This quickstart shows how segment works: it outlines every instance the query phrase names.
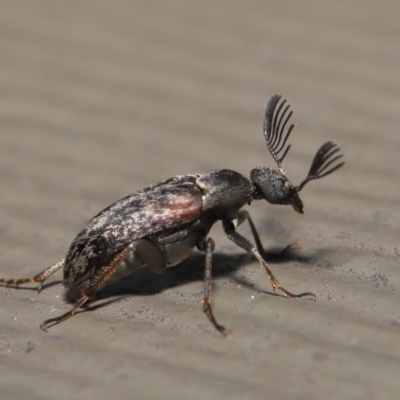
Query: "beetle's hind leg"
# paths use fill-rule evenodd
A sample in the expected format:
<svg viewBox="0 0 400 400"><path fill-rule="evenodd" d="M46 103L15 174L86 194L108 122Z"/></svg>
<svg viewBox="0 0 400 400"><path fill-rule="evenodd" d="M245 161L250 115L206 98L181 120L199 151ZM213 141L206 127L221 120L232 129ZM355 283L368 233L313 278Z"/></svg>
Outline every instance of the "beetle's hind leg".
<svg viewBox="0 0 400 400"><path fill-rule="evenodd" d="M245 250L254 255L266 271L274 291L279 290L288 298L296 299L304 297L310 297L316 302L316 295L312 292L306 292L298 294L294 294L283 288L268 266L263 256L265 254L263 248L260 238L253 222L249 214L246 210L242 210L238 214L237 218L233 220L224 220L223 225L225 232L229 239ZM250 226L256 246L236 231L236 227L245 221L246 219Z"/></svg>
<svg viewBox="0 0 400 400"><path fill-rule="evenodd" d="M209 320L213 325L224 337L232 331L217 323L212 310L211 304L211 300L212 272L212 253L214 249L215 245L213 239L209 238L201 245L197 247L202 251L206 252L205 269L204 285L203 304L203 310Z"/></svg>
<svg viewBox="0 0 400 400"><path fill-rule="evenodd" d="M40 329L45 331L49 328L62 322L68 319L76 314L77 310L87 303L87 302L95 299L95 295L110 279L117 269L120 264L125 258L132 249L131 246L128 246L116 256L108 266L98 275L93 277L90 282L89 286L83 292L81 297L69 311L62 315L58 317L53 318L46 320L40 325Z"/></svg>
<svg viewBox="0 0 400 400"><path fill-rule="evenodd" d="M0 283L2 283L8 286L9 285L19 286L23 284L32 283L39 283L37 288L38 294L42 289L43 283L53 274L63 267L65 263L65 258L63 258L47 268L38 274L31 278L23 279L0 279Z"/></svg>

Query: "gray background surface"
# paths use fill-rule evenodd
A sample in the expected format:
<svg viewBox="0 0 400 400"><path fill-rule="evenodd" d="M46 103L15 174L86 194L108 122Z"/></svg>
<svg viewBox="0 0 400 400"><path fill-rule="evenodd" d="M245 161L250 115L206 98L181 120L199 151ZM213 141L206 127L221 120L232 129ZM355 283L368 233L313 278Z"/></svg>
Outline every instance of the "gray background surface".
<svg viewBox="0 0 400 400"><path fill-rule="evenodd" d="M267 277L257 263L226 239L219 225L211 233L217 244L215 259L214 310L220 322L234 331L224 340L214 331L201 311L203 256L195 254L189 261L159 277L143 270L108 290L100 303L106 305L79 315L46 333L38 329L39 322L67 311L59 273L39 296L32 288L0 288L0 393L2 399L333 399L397 399L400 390L399 227L400 26L398 1L329 2L269 1L135 1L12 1L0 2L0 277L30 277L63 255L76 234L94 214L117 199L169 176L230 167L246 175L254 165L274 165L262 138L263 107L270 96L279 92L290 99L298 125L291 139L292 149L285 164L290 179L297 184L306 174L315 151L326 139L336 140L346 154L347 167L327 178L311 184L304 190L305 215L298 215L290 208L255 202L250 209L267 249L278 249L299 239L304 247L270 266L285 287L295 292L316 291L318 303L305 300L294 302L272 294Z"/></svg>

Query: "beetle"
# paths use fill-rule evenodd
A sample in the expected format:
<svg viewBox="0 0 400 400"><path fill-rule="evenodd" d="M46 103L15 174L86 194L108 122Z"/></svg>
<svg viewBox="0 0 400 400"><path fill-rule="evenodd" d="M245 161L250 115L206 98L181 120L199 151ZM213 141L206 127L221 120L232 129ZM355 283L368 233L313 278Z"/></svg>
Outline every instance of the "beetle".
<svg viewBox="0 0 400 400"><path fill-rule="evenodd" d="M264 250L258 233L248 211L242 209L246 204L250 205L253 200L265 200L271 204L291 205L296 212L303 214L303 203L298 194L309 181L319 179L332 173L344 165L343 161L338 161L343 155L337 145L330 141L325 142L316 153L307 176L299 186L294 186L286 176L283 161L290 148L286 143L294 127L288 124L293 112L285 100L281 100L281 95L273 95L265 107L263 131L267 147L279 169L267 167L257 167L251 170L249 179L237 172L226 169L218 169L206 174L187 174L166 179L119 200L94 216L72 242L64 258L29 279L0 279L3 284L17 286L28 283L38 283L37 292L41 291L44 282L59 269L63 268L63 284L78 300L70 310L64 314L44 321L39 327L44 330L73 316L79 308L94 300L98 291L106 285L146 266L153 272L161 273L187 259L195 248L205 253L205 267L203 301L203 310L211 323L224 337L231 331L219 324L213 314L210 297L212 278L212 254L215 244L209 233L213 225L220 219L227 237L234 243L254 256L265 270L274 291L279 290L288 298L297 299L307 296L316 301L316 295L311 292L294 294L282 287L266 263ZM237 232L237 227L245 221L249 223L255 244Z"/></svg>

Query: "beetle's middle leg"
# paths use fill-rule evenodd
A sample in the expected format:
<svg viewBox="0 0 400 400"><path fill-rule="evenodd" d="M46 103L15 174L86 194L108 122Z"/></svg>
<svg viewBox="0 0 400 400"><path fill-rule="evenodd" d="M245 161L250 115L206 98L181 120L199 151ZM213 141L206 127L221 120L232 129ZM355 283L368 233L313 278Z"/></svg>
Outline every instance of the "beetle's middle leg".
<svg viewBox="0 0 400 400"><path fill-rule="evenodd" d="M279 290L287 297L294 299L305 297L310 297L316 302L316 295L312 292L306 292L298 294L294 294L283 288L270 269L263 257L264 251L259 235L249 214L246 210L241 210L234 220L224 220L223 225L225 232L230 240L248 252L254 255L265 270L268 276L274 291ZM247 220L250 226L256 246L236 231L236 227L239 225L246 220Z"/></svg>
<svg viewBox="0 0 400 400"><path fill-rule="evenodd" d="M203 297L203 310L207 316L209 320L218 331L224 336L232 332L231 331L218 323L215 318L212 310L211 303L211 299L212 273L212 253L215 247L213 239L209 238L197 247L200 251L204 251L206 255L205 266L204 290Z"/></svg>
<svg viewBox="0 0 400 400"><path fill-rule="evenodd" d="M96 294L101 287L108 282L120 264L125 258L131 250L131 246L128 246L116 256L108 266L103 270L101 274L92 278L88 287L82 294L82 296L70 310L64 314L58 317L52 318L45 321L40 325L40 329L46 331L50 327L58 324L68 319L76 314L77 310L90 300L94 300Z"/></svg>

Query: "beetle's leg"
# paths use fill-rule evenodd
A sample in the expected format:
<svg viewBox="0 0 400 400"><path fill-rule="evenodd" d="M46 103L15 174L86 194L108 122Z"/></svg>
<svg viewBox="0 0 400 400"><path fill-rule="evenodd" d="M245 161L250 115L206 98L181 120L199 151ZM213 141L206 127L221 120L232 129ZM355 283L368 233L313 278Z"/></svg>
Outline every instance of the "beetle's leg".
<svg viewBox="0 0 400 400"><path fill-rule="evenodd" d="M283 256L288 252L295 249L302 249L302 246L300 242L296 241L296 242L291 243L286 246L281 250L277 253L272 253L270 252L266 253L268 256L273 257L278 257L276 258Z"/></svg>
<svg viewBox="0 0 400 400"><path fill-rule="evenodd" d="M294 294L288 291L280 285L279 281L275 277L262 256L263 252L263 248L257 231L248 212L242 210L234 220L224 220L223 225L225 232L230 240L231 240L240 247L252 254L256 257L265 270L269 278L274 291L279 290L287 297L294 299L305 297L311 297L316 302L316 295L312 292L306 292L299 294ZM236 226L240 225L238 224L246 219L248 220L256 245L256 246L236 231Z"/></svg>
<svg viewBox="0 0 400 400"><path fill-rule="evenodd" d="M247 210L241 210L238 214L236 218L233 222L236 229L240 225L247 220L250 226L256 245L257 249L262 257L265 259L266 256L280 257L290 250L295 249L301 249L301 245L300 242L295 242L291 243L277 253L266 253L260 239L257 231L250 215Z"/></svg>
<svg viewBox="0 0 400 400"><path fill-rule="evenodd" d="M82 296L77 302L69 311L62 315L58 317L52 318L45 321L40 325L40 329L46 331L50 327L58 324L66 320L75 315L76 311L86 303L91 300L94 300L96 294L105 283L109 280L116 270L119 265L124 259L131 250L131 246L128 246L116 256L108 266L97 276L95 276L91 279L89 287L82 293Z"/></svg>
<svg viewBox="0 0 400 400"><path fill-rule="evenodd" d="M39 284L37 288L38 294L42 289L43 283L53 274L65 265L65 258L63 258L47 268L38 274L31 278L25 279L0 279L0 283L4 283L6 285L13 285L18 286L22 284L30 283L34 283L38 282Z"/></svg>
<svg viewBox="0 0 400 400"><path fill-rule="evenodd" d="M204 292L203 293L203 310L207 316L209 320L213 325L224 337L232 331L217 323L212 310L211 303L211 297L212 275L212 253L215 247L215 244L212 238L209 238L197 247L200 251L204 251L206 255L205 264Z"/></svg>

